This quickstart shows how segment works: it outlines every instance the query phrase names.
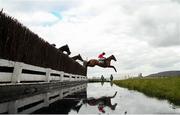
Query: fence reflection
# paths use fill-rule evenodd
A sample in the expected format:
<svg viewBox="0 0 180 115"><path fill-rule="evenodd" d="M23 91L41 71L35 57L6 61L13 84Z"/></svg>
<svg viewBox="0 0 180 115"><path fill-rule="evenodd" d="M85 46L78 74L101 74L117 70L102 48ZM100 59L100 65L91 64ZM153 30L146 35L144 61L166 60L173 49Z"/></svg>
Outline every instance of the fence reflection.
<svg viewBox="0 0 180 115"><path fill-rule="evenodd" d="M7 102L0 103L0 113L6 113L10 114L19 113L32 113L36 111L38 112L39 109L46 107L48 107L53 103L59 100L62 100L64 98L71 99L75 98L73 96L81 98L83 96L77 93L84 92L85 92L84 98L86 98L86 90L87 84L83 84L81 85L60 89L53 90L53 91L40 94L29 97L24 98L11 101ZM78 101L80 100L75 100Z"/></svg>

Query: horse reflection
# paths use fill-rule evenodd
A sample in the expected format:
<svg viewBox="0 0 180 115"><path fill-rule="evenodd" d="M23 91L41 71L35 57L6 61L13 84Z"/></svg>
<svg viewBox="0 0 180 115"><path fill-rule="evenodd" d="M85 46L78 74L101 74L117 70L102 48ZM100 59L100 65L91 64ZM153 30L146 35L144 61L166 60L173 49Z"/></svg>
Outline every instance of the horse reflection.
<svg viewBox="0 0 180 115"><path fill-rule="evenodd" d="M101 97L96 99L96 98L91 97L83 100L83 103L86 104L86 103L90 105L91 106L96 106L97 105L98 106L98 110L103 113L105 113L104 107L106 106L110 108L111 110L115 110L115 109L117 105L117 103L116 103L112 105L111 100L113 98L116 96L117 92L114 92L116 93L112 96L103 96Z"/></svg>
<svg viewBox="0 0 180 115"><path fill-rule="evenodd" d="M76 105L75 107L71 108L78 113L83 104L81 103L80 105Z"/></svg>

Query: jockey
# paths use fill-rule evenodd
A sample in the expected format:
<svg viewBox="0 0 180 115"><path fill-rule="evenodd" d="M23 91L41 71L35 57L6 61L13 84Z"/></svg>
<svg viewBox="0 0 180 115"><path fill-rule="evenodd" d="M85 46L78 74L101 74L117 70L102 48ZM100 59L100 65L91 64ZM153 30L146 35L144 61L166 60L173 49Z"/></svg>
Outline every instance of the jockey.
<svg viewBox="0 0 180 115"><path fill-rule="evenodd" d="M99 57L99 62L103 62L102 63L105 61L106 57L104 57L105 53L104 51L103 53L99 54L98 59Z"/></svg>

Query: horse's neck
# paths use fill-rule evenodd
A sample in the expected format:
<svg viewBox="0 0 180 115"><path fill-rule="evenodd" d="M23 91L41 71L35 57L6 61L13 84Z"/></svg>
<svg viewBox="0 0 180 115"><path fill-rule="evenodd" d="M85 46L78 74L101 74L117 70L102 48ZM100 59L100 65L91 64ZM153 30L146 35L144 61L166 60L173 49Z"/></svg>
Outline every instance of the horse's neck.
<svg viewBox="0 0 180 115"><path fill-rule="evenodd" d="M111 56L106 59L110 61L111 61L113 57Z"/></svg>
<svg viewBox="0 0 180 115"><path fill-rule="evenodd" d="M71 58L75 60L78 59L78 56L74 56L74 57Z"/></svg>
<svg viewBox="0 0 180 115"><path fill-rule="evenodd" d="M65 50L66 49L64 45L63 47L58 48L61 50Z"/></svg>

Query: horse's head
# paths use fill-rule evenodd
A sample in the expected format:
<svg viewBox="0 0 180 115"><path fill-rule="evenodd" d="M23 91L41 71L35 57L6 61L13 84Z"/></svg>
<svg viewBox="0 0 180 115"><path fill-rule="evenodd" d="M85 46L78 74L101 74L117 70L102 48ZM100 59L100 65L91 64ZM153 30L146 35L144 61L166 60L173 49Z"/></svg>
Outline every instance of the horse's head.
<svg viewBox="0 0 180 115"><path fill-rule="evenodd" d="M111 55L111 59L115 61L117 61L114 55Z"/></svg>
<svg viewBox="0 0 180 115"><path fill-rule="evenodd" d="M56 44L50 44L54 47L56 47Z"/></svg>
<svg viewBox="0 0 180 115"><path fill-rule="evenodd" d="M63 46L58 49L63 52L66 51L69 56L71 53L69 48L67 44Z"/></svg>

